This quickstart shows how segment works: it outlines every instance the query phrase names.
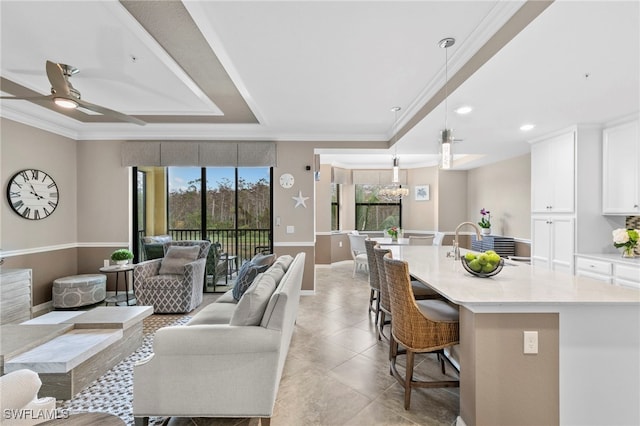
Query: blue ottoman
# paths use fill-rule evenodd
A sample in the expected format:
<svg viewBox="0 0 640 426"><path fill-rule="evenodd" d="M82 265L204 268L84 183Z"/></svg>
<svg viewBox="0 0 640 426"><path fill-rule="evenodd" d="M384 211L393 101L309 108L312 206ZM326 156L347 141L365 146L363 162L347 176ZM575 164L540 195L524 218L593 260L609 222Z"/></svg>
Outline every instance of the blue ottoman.
<svg viewBox="0 0 640 426"><path fill-rule="evenodd" d="M72 308L90 305L103 301L106 297L106 275L102 274L82 274L80 275L68 276L54 280L52 293L53 299L53 308Z"/></svg>

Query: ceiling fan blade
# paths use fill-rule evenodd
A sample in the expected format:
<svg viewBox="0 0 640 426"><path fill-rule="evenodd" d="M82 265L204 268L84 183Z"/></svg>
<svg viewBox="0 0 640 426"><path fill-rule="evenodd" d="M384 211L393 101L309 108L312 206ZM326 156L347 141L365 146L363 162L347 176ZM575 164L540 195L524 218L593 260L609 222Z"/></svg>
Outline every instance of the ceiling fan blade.
<svg viewBox="0 0 640 426"><path fill-rule="evenodd" d="M53 89L57 95L63 96L70 97L71 95L68 83L61 66L59 64L46 60L46 72Z"/></svg>
<svg viewBox="0 0 640 426"><path fill-rule="evenodd" d="M5 96L0 96L0 99L4 99L25 100L33 101L42 100L49 100L52 98L49 96L37 96L25 97Z"/></svg>
<svg viewBox="0 0 640 426"><path fill-rule="evenodd" d="M104 107L87 102L83 100L77 100L80 107L105 115L110 116L119 120L139 125L145 125L145 122L136 118Z"/></svg>

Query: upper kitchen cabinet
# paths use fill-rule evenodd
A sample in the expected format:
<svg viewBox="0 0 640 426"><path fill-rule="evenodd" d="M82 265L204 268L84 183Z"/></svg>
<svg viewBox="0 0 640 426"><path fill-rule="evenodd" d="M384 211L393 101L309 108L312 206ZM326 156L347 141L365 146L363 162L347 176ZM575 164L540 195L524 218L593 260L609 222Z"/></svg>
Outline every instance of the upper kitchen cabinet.
<svg viewBox="0 0 640 426"><path fill-rule="evenodd" d="M603 134L603 203L602 212L606 215L638 215L640 211L640 144L639 119L631 122L604 129Z"/></svg>
<svg viewBox="0 0 640 426"><path fill-rule="evenodd" d="M574 213L575 185L575 131L571 131L533 144L531 150L531 181L532 213Z"/></svg>

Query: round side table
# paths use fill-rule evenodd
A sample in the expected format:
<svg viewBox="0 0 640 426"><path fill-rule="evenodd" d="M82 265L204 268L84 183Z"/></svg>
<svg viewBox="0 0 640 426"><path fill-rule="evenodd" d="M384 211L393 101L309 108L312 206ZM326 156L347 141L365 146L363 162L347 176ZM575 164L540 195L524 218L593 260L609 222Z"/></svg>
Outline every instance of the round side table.
<svg viewBox="0 0 640 426"><path fill-rule="evenodd" d="M134 264L128 264L124 265L113 265L102 267L98 271L105 273L116 273L116 281L115 296L112 296L105 299L105 304L113 303L116 305L120 302L126 301L127 306L130 306L129 290L128 279L128 272L133 270L135 266ZM118 294L119 282L119 277L121 273L124 275L124 294ZM133 293L135 298L135 280L132 279L133 283Z"/></svg>

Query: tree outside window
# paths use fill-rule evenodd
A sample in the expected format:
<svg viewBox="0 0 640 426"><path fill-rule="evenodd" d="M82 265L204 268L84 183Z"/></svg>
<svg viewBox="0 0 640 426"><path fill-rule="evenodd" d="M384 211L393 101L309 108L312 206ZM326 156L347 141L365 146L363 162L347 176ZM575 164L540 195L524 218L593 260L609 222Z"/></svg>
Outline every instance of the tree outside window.
<svg viewBox="0 0 640 426"><path fill-rule="evenodd" d="M382 231L393 226L401 227L401 202L389 202L381 201L378 195L379 190L385 186L380 185L361 184L355 184L355 193L356 229L360 231Z"/></svg>

